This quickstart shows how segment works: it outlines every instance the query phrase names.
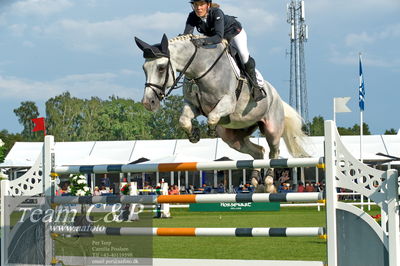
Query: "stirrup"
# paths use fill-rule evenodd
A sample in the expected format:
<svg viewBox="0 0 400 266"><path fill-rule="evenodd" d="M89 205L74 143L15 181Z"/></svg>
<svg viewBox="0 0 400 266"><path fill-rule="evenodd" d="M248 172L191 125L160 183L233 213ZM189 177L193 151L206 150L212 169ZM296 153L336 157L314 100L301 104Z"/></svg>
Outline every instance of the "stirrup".
<svg viewBox="0 0 400 266"><path fill-rule="evenodd" d="M261 87L257 85L258 86L254 86L253 84L252 91L252 95L253 99L257 102L263 99L267 96L265 91L264 88Z"/></svg>

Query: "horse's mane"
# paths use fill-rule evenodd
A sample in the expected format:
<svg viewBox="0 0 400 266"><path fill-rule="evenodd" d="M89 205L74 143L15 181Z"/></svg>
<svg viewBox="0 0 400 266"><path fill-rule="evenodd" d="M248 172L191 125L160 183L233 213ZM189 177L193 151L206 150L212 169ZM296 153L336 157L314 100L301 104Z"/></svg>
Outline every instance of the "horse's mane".
<svg viewBox="0 0 400 266"><path fill-rule="evenodd" d="M208 36L201 35L187 34L185 35L180 35L171 39L169 39L169 43L172 43L176 41L185 41L193 39L198 39L205 38ZM222 43L226 45L228 43L224 38L222 42Z"/></svg>

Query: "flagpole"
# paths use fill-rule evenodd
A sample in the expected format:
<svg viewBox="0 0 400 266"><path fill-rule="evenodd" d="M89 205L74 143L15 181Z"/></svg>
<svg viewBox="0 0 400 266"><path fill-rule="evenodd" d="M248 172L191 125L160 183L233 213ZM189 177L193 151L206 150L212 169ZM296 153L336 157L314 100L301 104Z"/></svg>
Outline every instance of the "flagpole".
<svg viewBox="0 0 400 266"><path fill-rule="evenodd" d="M362 146L363 140L363 111L360 111L360 161L363 162L363 152L362 148L363 144Z"/></svg>
<svg viewBox="0 0 400 266"><path fill-rule="evenodd" d="M360 117L360 161L363 162L363 148L362 150L363 142L363 116L365 100L365 91L363 74L362 67L362 63L361 52L359 52L359 97Z"/></svg>
<svg viewBox="0 0 400 266"><path fill-rule="evenodd" d="M335 123L336 125L336 109L335 102L335 98L333 98L333 120Z"/></svg>

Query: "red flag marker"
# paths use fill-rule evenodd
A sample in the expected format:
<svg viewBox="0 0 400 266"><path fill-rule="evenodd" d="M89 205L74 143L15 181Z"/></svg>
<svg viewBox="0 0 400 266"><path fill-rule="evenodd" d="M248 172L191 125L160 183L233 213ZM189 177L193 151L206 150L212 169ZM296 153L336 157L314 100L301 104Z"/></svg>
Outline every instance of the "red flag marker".
<svg viewBox="0 0 400 266"><path fill-rule="evenodd" d="M44 131L44 135L46 135L45 120L45 118L43 117L39 117L41 118L36 118L32 119L32 121L35 125L35 126L32 131L32 132L43 131Z"/></svg>

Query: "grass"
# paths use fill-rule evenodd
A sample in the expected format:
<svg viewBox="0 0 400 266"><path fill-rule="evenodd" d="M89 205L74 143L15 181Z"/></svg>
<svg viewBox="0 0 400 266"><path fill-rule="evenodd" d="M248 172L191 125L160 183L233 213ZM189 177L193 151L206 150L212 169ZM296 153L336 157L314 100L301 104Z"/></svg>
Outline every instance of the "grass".
<svg viewBox="0 0 400 266"><path fill-rule="evenodd" d="M97 236L93 237L71 238L60 237L56 238L57 255L92 256L100 256L115 255L107 248L110 241L110 246L117 247L128 247L129 251L124 253L125 257L130 257L130 252L133 257L149 256L157 258L184 258L207 259L236 259L277 260L325 260L326 254L326 241L315 237L276 237L272 238L262 237L142 237L105 236ZM315 208L297 208L284 208L277 212L244 212L240 213L230 212L215 213L201 212L190 212L186 209L172 209L172 219L154 219L151 224L155 227L320 227L325 226L325 211L318 212ZM138 225L134 222L117 224L110 224L98 223L96 225L119 226L144 226L144 220Z"/></svg>
<svg viewBox="0 0 400 266"><path fill-rule="evenodd" d="M144 237L122 236L69 237L56 237L56 256L129 257L180 258L209 259L242 259L265 260L299 260L326 261L326 241L315 237L204 237ZM138 222L127 222L110 224L100 221L94 224L115 227L141 226L168 227L325 227L325 210L318 212L316 208L304 207L293 207L289 208L282 208L277 212L223 212L219 213L207 212L190 212L186 209L172 209L172 219L142 219ZM378 213L378 209L374 207L370 214L374 215ZM104 218L104 214L96 214L94 219ZM152 214L146 213L147 217L151 218Z"/></svg>

